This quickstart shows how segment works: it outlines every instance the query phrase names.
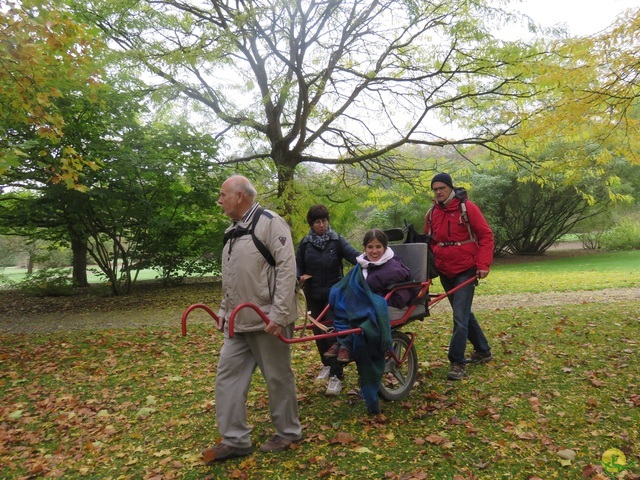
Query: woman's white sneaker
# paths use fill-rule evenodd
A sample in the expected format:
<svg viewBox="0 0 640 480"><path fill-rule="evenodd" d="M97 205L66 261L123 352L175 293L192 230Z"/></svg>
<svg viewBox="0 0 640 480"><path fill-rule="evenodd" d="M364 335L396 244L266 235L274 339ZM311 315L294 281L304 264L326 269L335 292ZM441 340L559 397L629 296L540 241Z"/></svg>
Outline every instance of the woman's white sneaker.
<svg viewBox="0 0 640 480"><path fill-rule="evenodd" d="M329 378L330 372L330 367L328 366L323 366L323 367L316 378L315 381L320 382L325 381Z"/></svg>
<svg viewBox="0 0 640 480"><path fill-rule="evenodd" d="M339 379L335 376L331 376L329 380L325 394L329 396L337 396L341 392L342 386L341 380Z"/></svg>

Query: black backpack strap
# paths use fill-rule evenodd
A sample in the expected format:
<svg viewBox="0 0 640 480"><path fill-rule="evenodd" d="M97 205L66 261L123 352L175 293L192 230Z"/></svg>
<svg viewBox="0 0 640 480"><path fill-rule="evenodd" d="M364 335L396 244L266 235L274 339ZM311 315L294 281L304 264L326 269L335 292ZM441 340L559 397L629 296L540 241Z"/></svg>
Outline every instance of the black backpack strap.
<svg viewBox="0 0 640 480"><path fill-rule="evenodd" d="M262 207L258 207L255 212L253 218L251 228L250 230L254 244L259 251L268 263L273 267L274 267L276 263L274 257L263 242L258 239L254 232L258 221L263 214L269 218L273 218L272 215L265 211Z"/></svg>
<svg viewBox="0 0 640 480"><path fill-rule="evenodd" d="M258 207L254 214L251 225L248 229L244 228L237 228L226 233L223 238L223 246L232 238L240 237L249 234L251 234L254 245L269 264L273 267L276 263L274 258L264 243L258 239L254 232L257 222L263 214L269 218L274 218L270 213L265 211L262 207Z"/></svg>
<svg viewBox="0 0 640 480"><path fill-rule="evenodd" d="M307 236L305 236L301 241L299 246L301 258L302 257L304 261L304 259L309 241L307 240Z"/></svg>

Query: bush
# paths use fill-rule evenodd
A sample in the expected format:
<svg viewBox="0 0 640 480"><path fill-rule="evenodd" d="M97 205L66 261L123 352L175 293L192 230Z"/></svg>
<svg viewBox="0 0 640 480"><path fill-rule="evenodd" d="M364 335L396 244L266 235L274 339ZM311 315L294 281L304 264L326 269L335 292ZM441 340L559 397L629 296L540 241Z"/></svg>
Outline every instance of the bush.
<svg viewBox="0 0 640 480"><path fill-rule="evenodd" d="M0 271L0 284L0 290L9 290L15 288L14 286L14 282L11 281L8 276L3 273ZM3 268L1 267L0 266L0 270Z"/></svg>
<svg viewBox="0 0 640 480"><path fill-rule="evenodd" d="M640 249L640 222L627 220L623 221L611 230L602 236L601 245L608 250L631 250Z"/></svg>
<svg viewBox="0 0 640 480"><path fill-rule="evenodd" d="M584 249L590 249L594 250L602 248L602 237L616 225L616 214L613 209L607 209L579 222L573 232L578 240L581 242Z"/></svg>
<svg viewBox="0 0 640 480"><path fill-rule="evenodd" d="M73 289L72 280L67 269L53 269L45 268L29 275L24 279L15 285L18 289L28 294L38 296L68 296L73 294Z"/></svg>
<svg viewBox="0 0 640 480"><path fill-rule="evenodd" d="M70 249L59 250L61 249L50 249L45 256L45 254L41 255L38 261L38 266L42 268L46 268L48 269L66 267L72 264L72 255Z"/></svg>
<svg viewBox="0 0 640 480"><path fill-rule="evenodd" d="M602 248L602 239L607 233L600 231L594 231L590 232L580 233L576 234L577 237L581 242L584 249L589 249L594 250Z"/></svg>

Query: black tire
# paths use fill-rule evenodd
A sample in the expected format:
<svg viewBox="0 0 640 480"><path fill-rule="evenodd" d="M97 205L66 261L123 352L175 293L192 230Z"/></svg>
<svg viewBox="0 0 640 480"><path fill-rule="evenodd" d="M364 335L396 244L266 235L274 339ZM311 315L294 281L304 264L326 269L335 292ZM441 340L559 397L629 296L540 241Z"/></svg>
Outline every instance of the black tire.
<svg viewBox="0 0 640 480"><path fill-rule="evenodd" d="M392 334L392 349L395 353L398 359L402 359L411 345L406 361L400 366L391 355L387 354L385 370L382 379L379 397L386 401L393 401L402 399L408 395L414 384L417 376L418 364L417 352L408 335L395 330Z"/></svg>

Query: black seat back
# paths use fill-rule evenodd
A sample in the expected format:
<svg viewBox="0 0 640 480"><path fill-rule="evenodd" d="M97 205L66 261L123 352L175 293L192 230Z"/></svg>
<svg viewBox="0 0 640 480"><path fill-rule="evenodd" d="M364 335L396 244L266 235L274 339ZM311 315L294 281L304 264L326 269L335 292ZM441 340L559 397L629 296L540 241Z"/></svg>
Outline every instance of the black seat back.
<svg viewBox="0 0 640 480"><path fill-rule="evenodd" d="M427 270L428 248L427 243L406 243L402 244L395 244L388 246L393 250L394 254L400 257L405 265L410 269L412 277L411 280L415 282L423 282L427 280Z"/></svg>

